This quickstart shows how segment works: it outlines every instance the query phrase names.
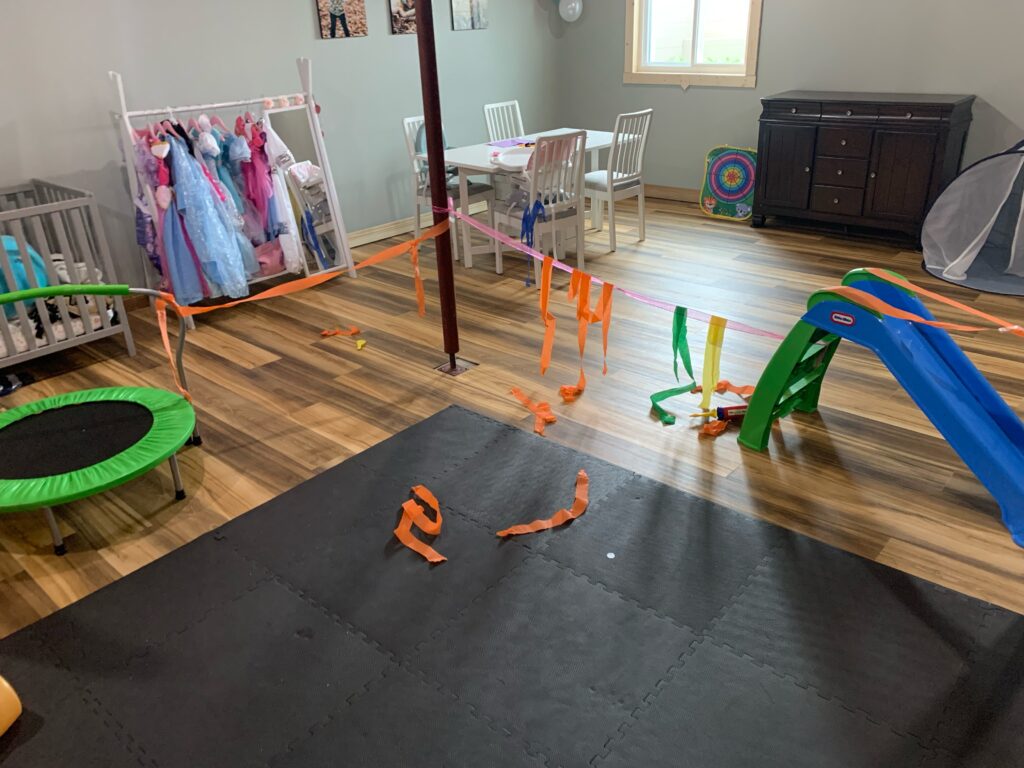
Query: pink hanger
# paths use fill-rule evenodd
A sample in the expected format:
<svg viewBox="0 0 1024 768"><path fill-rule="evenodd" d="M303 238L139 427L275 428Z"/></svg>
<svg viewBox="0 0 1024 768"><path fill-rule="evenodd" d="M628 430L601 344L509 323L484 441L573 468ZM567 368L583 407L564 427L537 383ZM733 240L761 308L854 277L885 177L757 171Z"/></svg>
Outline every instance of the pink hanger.
<svg viewBox="0 0 1024 768"><path fill-rule="evenodd" d="M179 138L182 138L175 129L169 120L165 120L160 123L165 132L170 133Z"/></svg>
<svg viewBox="0 0 1024 768"><path fill-rule="evenodd" d="M192 117L194 118L189 118L187 125L189 130L194 129L197 131L202 132L196 118Z"/></svg>
<svg viewBox="0 0 1024 768"><path fill-rule="evenodd" d="M226 133L231 131L221 118L217 115L213 115L210 119L212 125L221 127Z"/></svg>

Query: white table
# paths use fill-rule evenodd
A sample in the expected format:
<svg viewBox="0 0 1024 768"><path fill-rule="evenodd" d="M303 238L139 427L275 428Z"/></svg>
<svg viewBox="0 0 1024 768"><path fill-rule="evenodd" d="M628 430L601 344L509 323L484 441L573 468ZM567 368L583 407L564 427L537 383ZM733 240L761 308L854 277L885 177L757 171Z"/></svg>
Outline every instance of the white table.
<svg viewBox="0 0 1024 768"><path fill-rule="evenodd" d="M487 143L446 150L445 155L445 165L458 167L459 175L460 206L463 214L469 216L468 180L470 175L506 173L491 163L491 154L497 148ZM587 130L585 150L591 157L591 169L597 169L599 164L600 151L611 147L613 136L612 132ZM464 267L472 268L472 257L474 253L490 252L493 246L477 246L474 251L471 241L471 229L467 226L462 227ZM527 141L535 141L538 137L570 133L583 129L561 128L541 133L530 134L521 137Z"/></svg>

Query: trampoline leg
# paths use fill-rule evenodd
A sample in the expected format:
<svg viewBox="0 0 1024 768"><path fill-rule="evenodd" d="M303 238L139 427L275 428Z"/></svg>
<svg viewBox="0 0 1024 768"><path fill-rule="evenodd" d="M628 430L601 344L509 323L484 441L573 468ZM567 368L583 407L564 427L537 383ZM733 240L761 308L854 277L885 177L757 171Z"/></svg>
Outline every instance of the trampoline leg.
<svg viewBox="0 0 1024 768"><path fill-rule="evenodd" d="M175 491L175 500L182 500L186 498L186 492L185 492L176 455L172 455L169 460Z"/></svg>
<svg viewBox="0 0 1024 768"><path fill-rule="evenodd" d="M53 512L50 507L44 507L43 510L52 535L55 555L62 556L66 554L66 548L56 520Z"/></svg>

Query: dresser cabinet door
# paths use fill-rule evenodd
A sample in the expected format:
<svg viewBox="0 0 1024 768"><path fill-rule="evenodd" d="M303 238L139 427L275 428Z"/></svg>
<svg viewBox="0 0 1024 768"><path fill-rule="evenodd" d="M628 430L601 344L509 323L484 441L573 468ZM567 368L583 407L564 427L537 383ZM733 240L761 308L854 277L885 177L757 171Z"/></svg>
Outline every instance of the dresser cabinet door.
<svg viewBox="0 0 1024 768"><path fill-rule="evenodd" d="M900 220L917 221L922 217L927 200L935 157L937 135L932 133L878 129L875 134L871 158L864 212L865 216Z"/></svg>
<svg viewBox="0 0 1024 768"><path fill-rule="evenodd" d="M762 124L761 154L759 158L760 188L760 199L764 206L799 209L807 209L811 183L816 134L817 130L814 126L796 126L772 124Z"/></svg>

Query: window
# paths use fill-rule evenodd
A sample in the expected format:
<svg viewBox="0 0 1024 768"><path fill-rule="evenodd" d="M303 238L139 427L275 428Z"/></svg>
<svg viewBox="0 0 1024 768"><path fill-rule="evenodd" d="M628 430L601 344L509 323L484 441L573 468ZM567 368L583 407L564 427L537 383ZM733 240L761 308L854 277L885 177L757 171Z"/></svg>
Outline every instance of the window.
<svg viewBox="0 0 1024 768"><path fill-rule="evenodd" d="M625 82L677 84L685 88L694 85L754 87L761 14L761 0L629 0L627 10Z"/></svg>

